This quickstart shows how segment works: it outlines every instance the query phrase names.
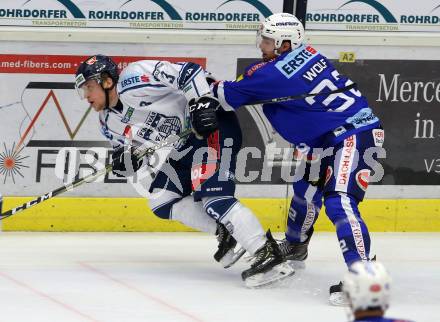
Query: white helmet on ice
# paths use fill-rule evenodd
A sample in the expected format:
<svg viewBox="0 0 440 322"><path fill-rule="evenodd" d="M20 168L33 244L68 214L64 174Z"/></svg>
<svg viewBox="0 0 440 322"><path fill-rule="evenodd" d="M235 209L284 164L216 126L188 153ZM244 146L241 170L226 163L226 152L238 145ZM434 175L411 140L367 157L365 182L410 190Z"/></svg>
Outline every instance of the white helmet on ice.
<svg viewBox="0 0 440 322"><path fill-rule="evenodd" d="M275 49L279 49L281 47L283 40L290 40L292 49L299 47L304 41L304 28L301 22L293 15L289 13L276 13L266 18L264 22L261 23L260 28L257 35L257 44L261 41L262 36L275 40Z"/></svg>
<svg viewBox="0 0 440 322"><path fill-rule="evenodd" d="M348 273L344 276L343 285L343 291L349 302L353 311L366 310L372 308L379 308L384 311L389 307L390 288L391 278L383 265L375 261L358 261L351 265Z"/></svg>

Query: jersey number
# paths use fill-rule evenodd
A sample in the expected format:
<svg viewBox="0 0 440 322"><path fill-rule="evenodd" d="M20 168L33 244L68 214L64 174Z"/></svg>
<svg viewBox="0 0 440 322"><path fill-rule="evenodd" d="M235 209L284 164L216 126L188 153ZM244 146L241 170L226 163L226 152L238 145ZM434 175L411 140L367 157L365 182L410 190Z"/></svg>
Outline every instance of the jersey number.
<svg viewBox="0 0 440 322"><path fill-rule="evenodd" d="M175 78L175 76L168 74L163 71L161 71L161 76L165 78L172 84L174 82Z"/></svg>
<svg viewBox="0 0 440 322"><path fill-rule="evenodd" d="M321 103L326 106L330 105L336 98L340 98L345 102L336 109L328 110L331 112L341 112L345 110L355 103L355 99L343 93L334 93L328 95L326 99ZM330 91L335 91L339 88L334 84L332 80L326 78L319 83L310 93L319 93L327 87ZM305 98L305 100L308 104L312 105L316 102L315 98L313 96ZM331 74L336 81L339 80L339 74L335 69ZM356 96L361 97L361 93L355 89L351 89L350 92ZM348 86L352 84L352 80L348 80L344 86Z"/></svg>
<svg viewBox="0 0 440 322"><path fill-rule="evenodd" d="M340 247L342 252L343 253L347 252L349 250L346 244L346 241L344 239L340 239L342 240L339 240Z"/></svg>

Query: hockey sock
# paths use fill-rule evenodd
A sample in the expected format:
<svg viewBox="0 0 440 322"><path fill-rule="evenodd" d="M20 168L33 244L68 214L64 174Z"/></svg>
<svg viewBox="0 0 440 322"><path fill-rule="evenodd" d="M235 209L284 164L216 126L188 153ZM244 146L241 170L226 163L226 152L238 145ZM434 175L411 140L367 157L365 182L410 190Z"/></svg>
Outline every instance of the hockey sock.
<svg viewBox="0 0 440 322"><path fill-rule="evenodd" d="M218 216L218 220L224 225L241 246L245 248L252 255L265 244L266 240L264 231L260 223L251 210L244 206L237 200L233 197L228 198L222 197L225 199L215 198L203 198L203 203L207 213L215 213L215 216Z"/></svg>
<svg viewBox="0 0 440 322"><path fill-rule="evenodd" d="M322 205L322 196L317 188L304 180L294 183L294 196L291 202L287 220L286 239L291 243L297 243L304 242L309 237L308 233L313 226L318 217L320 209Z"/></svg>
<svg viewBox="0 0 440 322"><path fill-rule="evenodd" d="M360 215L358 208L358 201L352 196L345 193L336 193L325 197L324 201L327 214L330 219L336 227L337 234L340 245L346 264L349 265L355 261L362 260L366 260L369 258L370 244L370 236L366 225Z"/></svg>
<svg viewBox="0 0 440 322"><path fill-rule="evenodd" d="M216 233L217 225L216 221L214 219L207 215L202 206L201 202L195 202L193 196L187 196L172 205L171 212L171 217L170 219L179 221L185 225L203 232L209 233L213 235Z"/></svg>

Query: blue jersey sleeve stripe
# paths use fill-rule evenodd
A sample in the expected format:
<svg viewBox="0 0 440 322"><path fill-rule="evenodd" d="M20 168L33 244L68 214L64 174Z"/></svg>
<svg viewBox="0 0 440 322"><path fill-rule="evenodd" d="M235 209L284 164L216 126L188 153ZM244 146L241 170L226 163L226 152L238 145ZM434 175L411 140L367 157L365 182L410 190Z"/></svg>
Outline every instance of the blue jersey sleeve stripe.
<svg viewBox="0 0 440 322"><path fill-rule="evenodd" d="M177 83L179 88L180 88L180 81L182 73L182 72L185 68L185 64L180 65L182 66L182 67L179 72L177 79Z"/></svg>
<svg viewBox="0 0 440 322"><path fill-rule="evenodd" d="M181 89L186 86L185 85L190 83L200 72L202 69L199 65L190 63L184 66L180 72L179 79L178 77L177 83L180 89ZM188 75L187 74L188 69L192 67L193 68L197 68L197 69L193 71Z"/></svg>
<svg viewBox="0 0 440 322"><path fill-rule="evenodd" d="M178 87L181 89L187 84L191 82L198 73L202 70L200 65L193 63L187 63L181 70L179 74L178 81L177 79ZM188 74L188 70L192 68L195 69Z"/></svg>
<svg viewBox="0 0 440 322"><path fill-rule="evenodd" d="M158 80L156 76L155 76L157 72L157 68L158 66L161 62L162 61L158 61L155 65L152 75L153 75L154 79Z"/></svg>
<svg viewBox="0 0 440 322"><path fill-rule="evenodd" d="M120 95L128 91L145 87L161 88L166 87L166 85L158 84L141 84L139 85L138 85L131 87L125 89L118 93L120 94Z"/></svg>
<svg viewBox="0 0 440 322"><path fill-rule="evenodd" d="M214 97L217 97L218 99L218 83L216 83L212 86L212 90Z"/></svg>
<svg viewBox="0 0 440 322"><path fill-rule="evenodd" d="M198 96L200 97L201 96L198 90L195 82L194 81L193 79L192 81L193 85L197 95Z"/></svg>

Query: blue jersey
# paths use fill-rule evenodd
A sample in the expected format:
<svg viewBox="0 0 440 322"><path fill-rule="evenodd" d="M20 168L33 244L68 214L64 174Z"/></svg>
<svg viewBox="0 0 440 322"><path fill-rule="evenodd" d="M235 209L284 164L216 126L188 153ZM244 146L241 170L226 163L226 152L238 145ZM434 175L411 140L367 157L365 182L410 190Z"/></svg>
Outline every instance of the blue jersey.
<svg viewBox="0 0 440 322"><path fill-rule="evenodd" d="M414 322L412 321L399 319L395 319L382 317L371 317L367 318L356 319L352 322Z"/></svg>
<svg viewBox="0 0 440 322"><path fill-rule="evenodd" d="M366 98L355 88L339 93L325 94L354 84L351 80L339 74L330 61L310 46L303 45L290 52L286 52L271 61L251 65L246 69L245 73L235 81L226 81L215 84L212 91L226 110L236 109L243 105L247 105L259 101L288 96L300 95L310 93L322 93L321 95L272 104L263 104L263 110L265 115L277 132L288 141L295 144L305 143L310 147L321 147L339 142L353 134L379 126L379 120L373 113L368 104Z"/></svg>

